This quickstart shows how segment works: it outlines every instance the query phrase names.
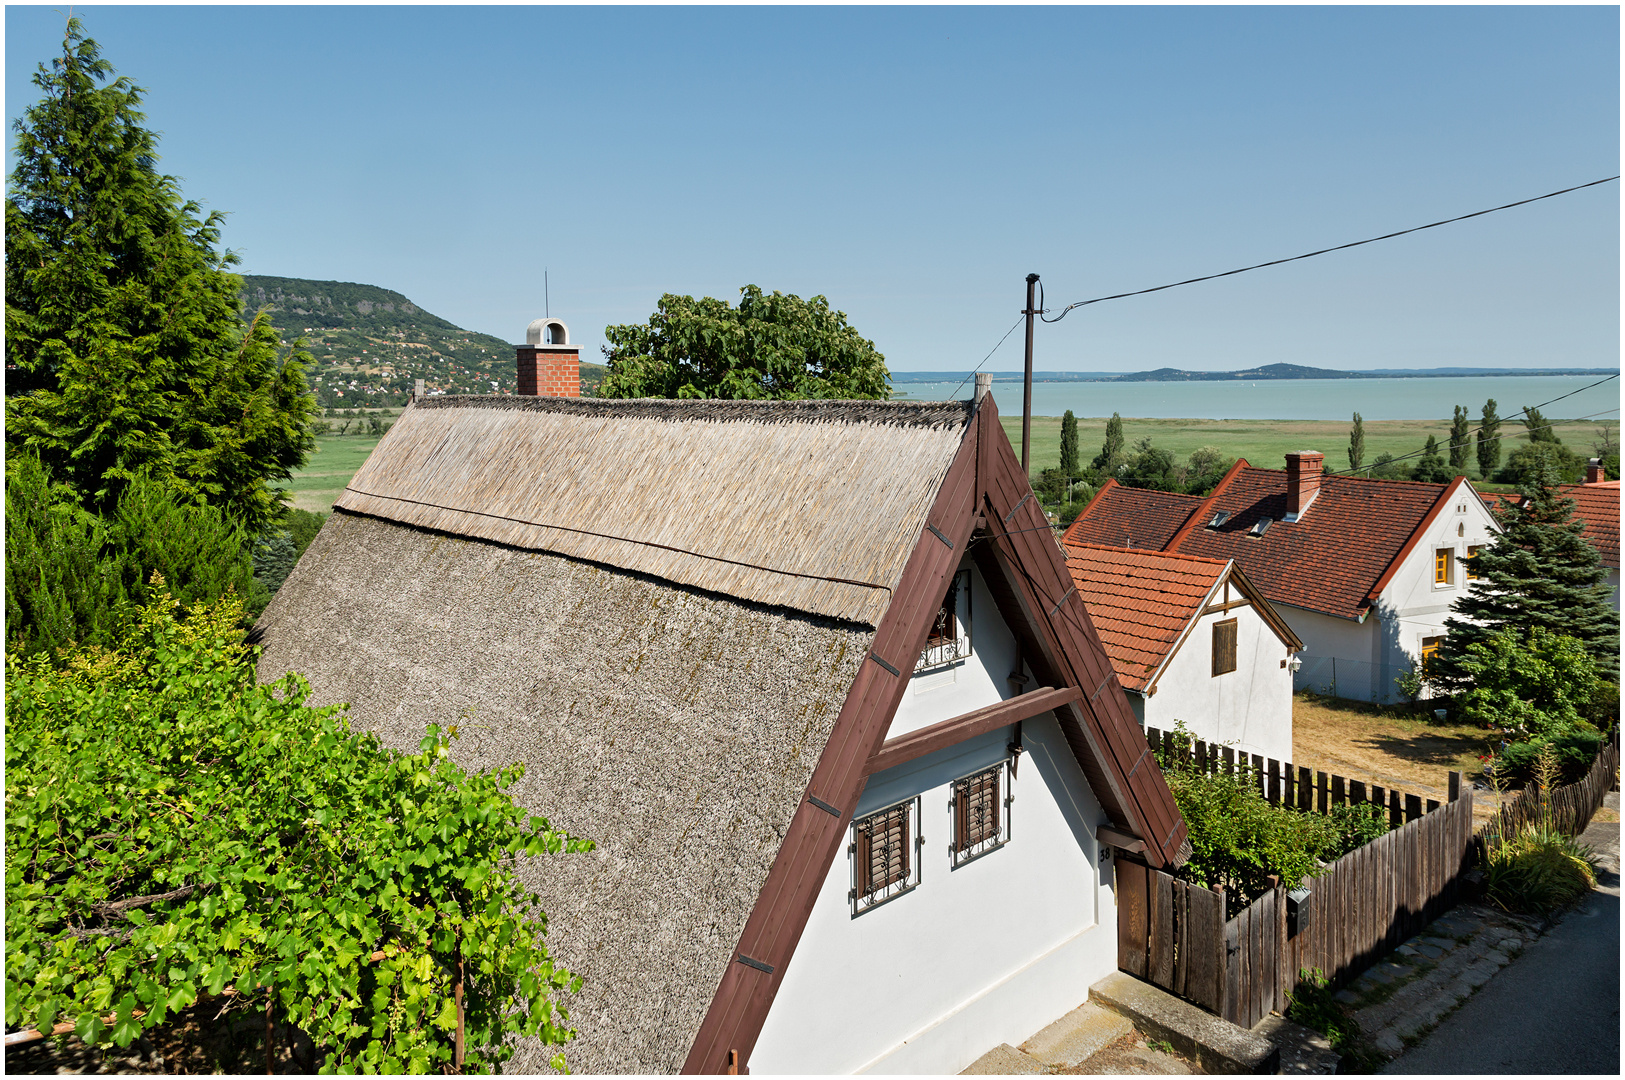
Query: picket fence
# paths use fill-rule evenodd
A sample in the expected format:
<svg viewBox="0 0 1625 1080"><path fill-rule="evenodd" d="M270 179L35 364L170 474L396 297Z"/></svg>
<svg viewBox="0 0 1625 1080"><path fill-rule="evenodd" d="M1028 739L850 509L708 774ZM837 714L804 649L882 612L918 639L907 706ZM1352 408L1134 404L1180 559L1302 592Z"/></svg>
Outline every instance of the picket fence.
<svg viewBox="0 0 1625 1080"><path fill-rule="evenodd" d="M1616 728L1593 762L1585 777L1574 784L1554 788L1549 801L1542 799L1539 784L1532 783L1506 804L1480 829L1476 839L1482 855L1486 856L1503 838L1515 835L1524 827L1544 822L1566 835L1577 836L1583 832L1602 803L1607 792L1617 786L1620 758L1619 732Z"/></svg>

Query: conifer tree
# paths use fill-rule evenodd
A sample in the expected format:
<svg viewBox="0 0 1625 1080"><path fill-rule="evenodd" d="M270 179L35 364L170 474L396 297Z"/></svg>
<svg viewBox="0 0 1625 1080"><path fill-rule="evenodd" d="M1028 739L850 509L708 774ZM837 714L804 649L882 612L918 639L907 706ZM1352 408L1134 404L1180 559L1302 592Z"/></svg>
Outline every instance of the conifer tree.
<svg viewBox="0 0 1625 1080"><path fill-rule="evenodd" d="M1114 472L1123 459L1125 443L1121 418L1115 411L1107 424L1102 451L1092 462L1092 468L1107 474Z"/></svg>
<svg viewBox="0 0 1625 1080"><path fill-rule="evenodd" d="M1498 515L1504 530L1494 543L1465 564L1473 579L1466 594L1454 603L1435 666L1440 684L1459 690L1468 680L1462 665L1469 645L1486 642L1499 630L1510 629L1522 635L1534 627L1577 638L1603 670L1616 670L1619 650L1619 620L1610 606L1610 593L1597 551L1582 537L1583 523L1573 520L1574 501L1561 495L1558 476L1550 468L1542 468L1535 483L1523 486L1516 506L1504 504Z"/></svg>
<svg viewBox="0 0 1625 1080"><path fill-rule="evenodd" d="M135 475L148 473L182 501L220 506L253 534L280 517L284 508L271 483L288 479L314 445L307 426L316 409L306 394L302 350L280 358L278 333L262 316L246 326L238 313L240 279L226 270L237 258L216 250L222 217L182 200L176 179L155 170L157 136L143 125L142 90L114 72L75 19L68 19L62 54L33 79L45 95L16 122L15 162L6 199L6 360L9 370L5 435L9 454L35 452L53 478L71 484L88 510L108 514Z"/></svg>
<svg viewBox="0 0 1625 1080"><path fill-rule="evenodd" d="M1525 407L1521 419L1528 432L1528 438L1531 443L1549 443L1561 446L1561 440L1556 434L1554 429L1537 408Z"/></svg>
<svg viewBox="0 0 1625 1080"><path fill-rule="evenodd" d="M1453 421L1450 434L1449 457L1450 467L1454 474L1464 474L1472 447L1472 442L1469 424L1469 414L1466 406L1455 406Z"/></svg>
<svg viewBox="0 0 1625 1080"><path fill-rule="evenodd" d="M1061 426L1060 447L1060 467L1063 473L1069 477L1077 475L1079 471L1079 455L1077 419L1069 408L1064 413Z"/></svg>
<svg viewBox="0 0 1625 1080"><path fill-rule="evenodd" d="M1354 412L1348 448L1348 457L1351 471L1358 471L1363 461L1365 446L1362 417L1359 412Z"/></svg>
<svg viewBox="0 0 1625 1080"><path fill-rule="evenodd" d="M1487 481L1499 465L1502 453L1498 433L1501 421L1497 413L1497 402L1493 399L1488 399L1482 411L1480 426L1477 436L1476 454L1481 477Z"/></svg>

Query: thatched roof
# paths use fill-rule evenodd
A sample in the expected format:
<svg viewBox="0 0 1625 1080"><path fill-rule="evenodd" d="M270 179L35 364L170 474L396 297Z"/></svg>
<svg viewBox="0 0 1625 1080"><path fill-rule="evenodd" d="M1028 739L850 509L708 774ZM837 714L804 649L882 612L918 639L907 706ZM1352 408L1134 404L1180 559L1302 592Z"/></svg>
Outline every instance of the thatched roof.
<svg viewBox="0 0 1625 1080"><path fill-rule="evenodd" d="M971 417L970 403L666 401L447 396L431 398L407 410L355 477L335 506L408 524L591 560L744 599L875 625L884 611L933 498Z"/></svg>
<svg viewBox="0 0 1625 1080"><path fill-rule="evenodd" d="M474 770L524 761L527 771L513 792L522 805L599 844L596 853L533 859L522 870L549 917L549 947L585 984L570 1009L582 1036L566 1049L574 1072L675 1072L681 1067L872 637L870 628L751 604L583 562L339 512L333 515L261 619L264 679L295 669L310 680L317 702L350 701L353 719L402 749L415 747L429 721L461 727L453 757ZM520 1049L510 1071L547 1072L545 1058L533 1046Z"/></svg>

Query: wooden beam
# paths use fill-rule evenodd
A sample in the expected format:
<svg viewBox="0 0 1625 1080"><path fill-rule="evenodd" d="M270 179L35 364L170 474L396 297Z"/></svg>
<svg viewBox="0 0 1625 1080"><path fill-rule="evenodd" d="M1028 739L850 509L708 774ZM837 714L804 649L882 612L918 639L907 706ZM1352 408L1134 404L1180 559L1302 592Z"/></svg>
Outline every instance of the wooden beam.
<svg viewBox="0 0 1625 1080"><path fill-rule="evenodd" d="M1251 605L1251 600L1245 598L1241 598L1222 603L1211 605L1203 609L1201 615L1206 615L1212 613L1225 612L1235 608Z"/></svg>
<svg viewBox="0 0 1625 1080"><path fill-rule="evenodd" d="M868 759L864 771L867 776L961 742L986 732L1021 721L1081 699L1083 693L1076 687L1054 688L1044 687L926 727L886 741L875 755Z"/></svg>
<svg viewBox="0 0 1625 1080"><path fill-rule="evenodd" d="M1105 825L1097 826L1095 836L1098 841L1119 849L1133 853L1143 853L1146 846L1144 840Z"/></svg>

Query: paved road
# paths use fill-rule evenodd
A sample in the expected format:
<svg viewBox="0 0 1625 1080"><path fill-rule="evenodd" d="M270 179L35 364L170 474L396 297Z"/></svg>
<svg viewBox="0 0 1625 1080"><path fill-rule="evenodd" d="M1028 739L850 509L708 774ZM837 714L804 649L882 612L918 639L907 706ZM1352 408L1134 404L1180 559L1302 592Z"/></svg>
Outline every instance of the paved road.
<svg viewBox="0 0 1625 1080"><path fill-rule="evenodd" d="M1400 1074L1465 1073L1519 1074L1586 1073L1613 1075L1620 1074L1620 930L1619 823L1593 823L1582 838L1596 850L1605 866L1596 892L1528 948L1418 1044L1381 1071ZM1607 804L1617 809L1619 795L1612 793Z"/></svg>

